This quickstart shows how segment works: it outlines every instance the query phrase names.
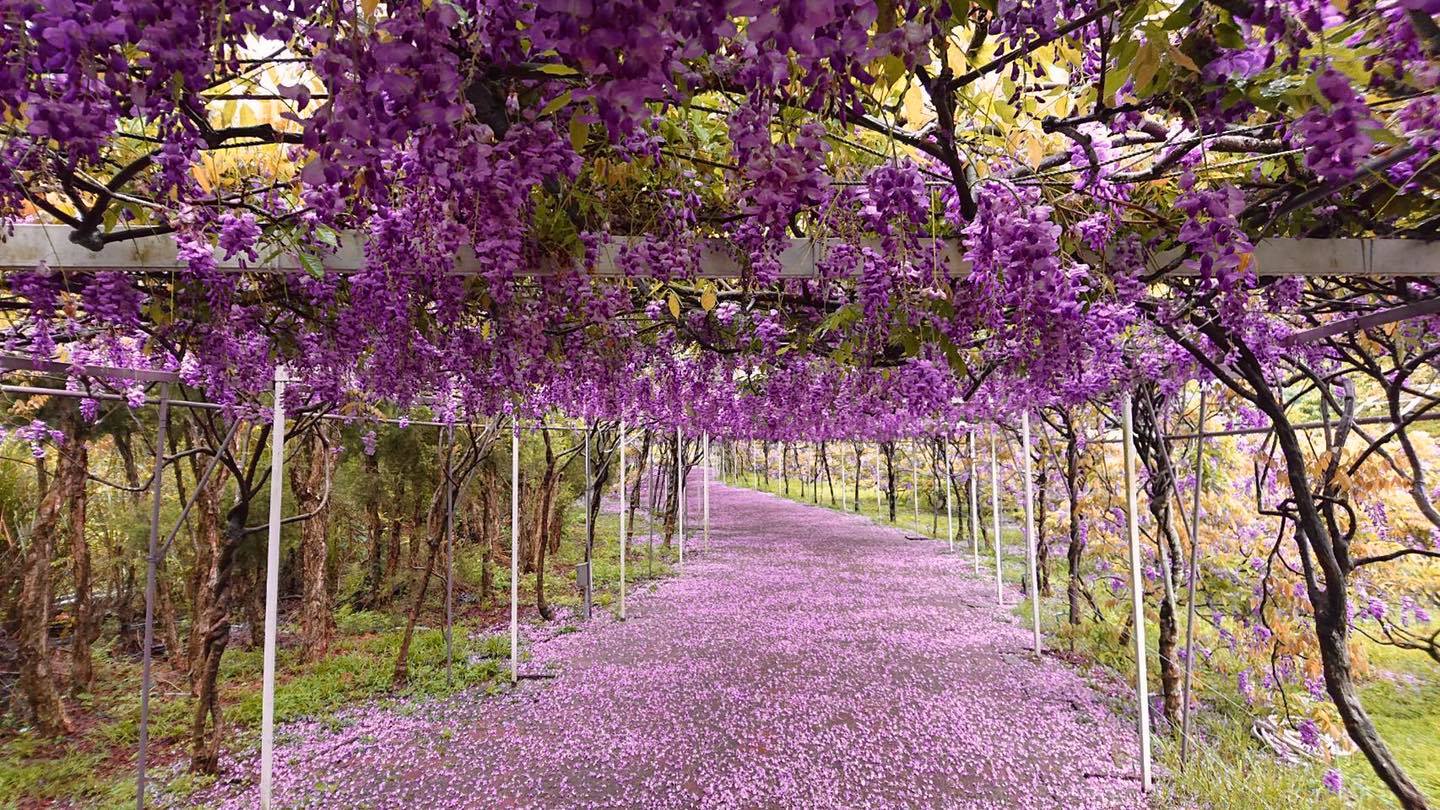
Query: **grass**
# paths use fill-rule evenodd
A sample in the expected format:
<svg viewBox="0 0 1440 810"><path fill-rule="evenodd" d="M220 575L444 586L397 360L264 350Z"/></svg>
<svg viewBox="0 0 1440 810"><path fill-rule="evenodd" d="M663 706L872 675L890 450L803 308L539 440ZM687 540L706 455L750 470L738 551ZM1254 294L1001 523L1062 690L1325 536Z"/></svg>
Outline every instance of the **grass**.
<svg viewBox="0 0 1440 810"><path fill-rule="evenodd" d="M1371 680L1361 688L1361 698L1380 732L1410 776L1432 801L1440 801L1440 666L1418 654L1380 645L1369 645L1366 651L1371 667L1384 671L1388 676ZM1374 792L1385 791L1361 756L1349 757L1341 767L1346 779L1369 787Z"/></svg>
<svg viewBox="0 0 1440 810"><path fill-rule="evenodd" d="M446 685L443 633L436 628L418 630L412 643L408 685L401 691L390 690L391 672L400 641L400 630L353 633L340 630L332 656L314 664L301 664L297 648L283 648L277 652L276 718L281 723L306 717L326 717L344 706L392 696L437 695L499 681L506 668L498 658L493 635L471 640L472 626L456 625L454 681ZM130 662L107 655L100 658L101 681L124 686L106 689L92 696L94 711L86 715L88 727L60 743L17 730L0 742L0 807L17 806L21 801L44 800L98 807L121 806L134 800L134 752L138 742L137 668ZM260 651L236 650L226 652L222 677L228 745L234 751L257 744L261 707L259 687L262 659ZM158 683L151 705L151 733L157 766L180 755L188 734L193 702L186 691ZM187 774L164 789L171 798L181 797L206 781ZM509 639L502 639L507 657Z"/></svg>
<svg viewBox="0 0 1440 810"><path fill-rule="evenodd" d="M1161 731L1152 736L1156 770L1163 775L1151 803L1158 808L1319 808L1379 808L1395 806L1392 796L1360 753L1339 757L1333 765L1344 777L1343 796L1332 795L1320 781L1329 766L1318 762L1286 763L1275 757L1251 735L1250 729L1256 710L1247 705L1230 673L1245 665L1234 661L1197 667L1195 678L1197 702L1190 761L1181 768L1178 737ZM1440 668L1423 655L1361 641L1373 673L1360 687L1363 704L1408 774L1432 800L1440 799ZM1133 685L1135 670L1132 648L1118 644L1118 634L1128 602L1117 600L1106 623L1087 622L1075 629L1067 623L1061 599L1045 598L1040 609L1046 646L1068 650L1080 660L1094 663L1124 683ZM897 504L897 522L888 521L888 511L876 506L876 489L862 486L859 511L854 510L853 489L846 489L848 511L913 534L931 536L931 514L922 500L918 525L909 501ZM1020 583L1027 576L1022 537L1013 515L1005 518L1002 576L1008 584ZM780 482L744 475L731 478L730 482L811 504L808 487L803 498L794 481L787 497ZM1158 693L1156 671L1158 627L1147 621L1152 696ZM981 534L982 576L993 577L993 548ZM1114 696L1114 710L1133 716L1128 687ZM1028 598L1013 606L1014 615L1028 626L1032 616ZM960 529L957 503L957 544L969 550L968 529ZM1214 647L1206 625L1198 625L1196 640ZM946 525L943 510L938 513L938 540L945 541ZM1063 576L1063 560L1052 562L1052 576ZM831 509L827 491L822 485L820 506ZM988 504L982 502L982 514L988 515Z"/></svg>
<svg viewBox="0 0 1440 810"><path fill-rule="evenodd" d="M297 628L283 622L277 658L276 719L279 724L303 718L327 718L347 706L402 697L435 696L469 688L501 688L508 683L509 633L492 632L504 603L457 605L452 680L446 679L444 635L437 625L443 615L442 589L434 586L411 644L407 684L403 690L391 690L391 675L403 632L402 599L391 612L338 609L332 654L320 662L304 663L294 637ZM104 646L96 648L96 688L78 704L78 732L62 740L45 739L25 729L0 727L0 809L44 803L103 808L133 806L135 753L138 742L139 667L137 662ZM152 693L150 733L153 766L150 771L166 801L183 806L189 793L210 783L211 778L164 766L185 759L193 706L183 674L173 672L157 661L155 689ZM233 642L222 660L221 690L228 749L239 752L258 745L262 650L244 648ZM580 601L573 568L584 556L583 513L575 507L567 517L559 550L547 562L546 595L552 605L578 608ZM594 553L595 609L618 610L618 515L603 513L597 523ZM656 545L650 557L642 535L633 537L627 564L629 588L672 573L676 549ZM456 593L478 593L480 577L479 549L456 549ZM502 563L493 568L495 600L508 600L508 567ZM534 605L534 577L527 574L521 584L522 607ZM559 632L579 631L577 625L566 625Z"/></svg>

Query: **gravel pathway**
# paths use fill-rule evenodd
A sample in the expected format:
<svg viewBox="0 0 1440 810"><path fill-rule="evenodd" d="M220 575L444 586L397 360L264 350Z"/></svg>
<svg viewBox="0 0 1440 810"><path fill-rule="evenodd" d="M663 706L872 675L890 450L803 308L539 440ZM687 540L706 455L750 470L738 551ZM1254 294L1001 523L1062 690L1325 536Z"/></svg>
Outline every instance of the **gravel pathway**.
<svg viewBox="0 0 1440 810"><path fill-rule="evenodd" d="M277 754L277 801L282 806L405 808L901 808L1103 808L1140 806L1134 764L1135 734L1063 663L1026 654L1027 631L993 600L993 581L971 576L969 558L858 518L752 491L713 486L711 548L687 548L687 569L635 604L627 623L598 620L583 632L557 636L536 646L529 668L559 667L559 678L525 683L502 698L471 695L396 708L359 708L329 722L291 725ZM214 795L223 805L254 806L253 785L235 785Z"/></svg>

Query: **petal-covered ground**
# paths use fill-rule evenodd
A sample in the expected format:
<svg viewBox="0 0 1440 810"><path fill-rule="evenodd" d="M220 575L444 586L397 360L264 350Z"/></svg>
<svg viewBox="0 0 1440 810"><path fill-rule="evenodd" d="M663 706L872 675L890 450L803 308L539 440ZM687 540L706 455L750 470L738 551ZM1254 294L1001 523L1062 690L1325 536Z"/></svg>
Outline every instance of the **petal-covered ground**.
<svg viewBox="0 0 1440 810"><path fill-rule="evenodd" d="M559 668L558 678L530 681L501 698L472 695L398 708L356 710L334 722L290 726L277 753L277 801L282 806L449 808L1010 807L1099 808L1143 806L1135 776L1135 734L1064 663L1027 654L1028 634L1006 610L994 606L993 581L972 577L969 558L860 519L747 490L713 486L710 548L692 539L683 573L635 602L627 623L598 620L584 630L537 643L529 669ZM253 787L228 797L235 806L254 806Z"/></svg>

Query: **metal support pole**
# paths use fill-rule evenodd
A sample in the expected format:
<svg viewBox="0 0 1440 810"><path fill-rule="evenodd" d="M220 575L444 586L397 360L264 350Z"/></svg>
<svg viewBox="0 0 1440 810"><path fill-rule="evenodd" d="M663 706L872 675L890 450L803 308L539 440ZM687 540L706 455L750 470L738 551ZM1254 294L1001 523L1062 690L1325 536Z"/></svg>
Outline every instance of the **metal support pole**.
<svg viewBox="0 0 1440 810"><path fill-rule="evenodd" d="M969 450L970 468L969 479L970 523L975 574L980 574L979 540L978 481L978 470L976 460L975 433L972 429L969 433Z"/></svg>
<svg viewBox="0 0 1440 810"><path fill-rule="evenodd" d="M1187 607L1184 673L1182 688L1181 760L1182 769L1188 760L1190 737L1192 672L1193 668L1193 634L1195 610L1195 589L1197 574L1200 523L1199 519L1200 499L1203 476L1203 436L1206 411L1205 387L1201 382L1196 430L1195 477L1190 533L1191 548L1187 565Z"/></svg>
<svg viewBox="0 0 1440 810"><path fill-rule="evenodd" d="M949 546L949 550L953 553L955 549L955 535L952 492L953 486L953 470L951 466L949 440L947 436L944 443L946 469L945 488L945 494L947 521L947 534Z"/></svg>
<svg viewBox="0 0 1440 810"><path fill-rule="evenodd" d="M708 432L702 433L704 463L702 501L703 541L704 547L708 552L710 543L710 444Z"/></svg>
<svg viewBox="0 0 1440 810"><path fill-rule="evenodd" d="M147 777L149 702L152 681L153 638L154 632L154 607L157 597L157 568L162 555L159 546L159 525L162 496L163 473L169 410L169 383L162 383L157 418L157 428L152 491L146 574L142 661L142 681L137 762L137 781L136 800L137 808L144 808Z"/></svg>
<svg viewBox="0 0 1440 810"><path fill-rule="evenodd" d="M626 427L623 418L619 424L619 479L620 501L619 576L619 616L622 621L626 619L626 608L625 604L626 586L627 533L628 495L626 457Z"/></svg>
<svg viewBox="0 0 1440 810"><path fill-rule="evenodd" d="M684 441L681 427L677 426L676 431L676 493L677 531L679 564L683 566L685 553L685 505L684 464L683 460L684 450Z"/></svg>
<svg viewBox="0 0 1440 810"><path fill-rule="evenodd" d="M275 367L274 378L269 515L267 549L262 690L261 772L260 790L262 810L270 810L272 798L275 666L278 615L278 592L280 557L280 538L283 492L285 426L284 391L289 378L287 369L283 365Z"/></svg>
<svg viewBox="0 0 1440 810"><path fill-rule="evenodd" d="M454 439L454 427L444 428L447 439L444 477L446 490L445 539L446 572L445 587L445 620L444 637L446 653L446 678L447 688L453 684L453 556L454 510L453 459Z"/></svg>
<svg viewBox="0 0 1440 810"><path fill-rule="evenodd" d="M1042 651L1037 563L1036 531L1033 510L1033 475L1031 453L1031 436L1028 410L1022 413L1022 443L1024 486L1024 503L1025 533L1030 596L1032 607L1032 617L1034 648L1035 655L1039 656Z"/></svg>
<svg viewBox="0 0 1440 810"><path fill-rule="evenodd" d="M1130 580L1132 603L1132 634L1136 659L1136 694L1140 743L1142 789L1147 792L1151 789L1150 733L1148 685L1141 564L1136 486L1136 469L1131 395L1127 392L1122 396L1121 403L1125 495L1127 517L1126 532L1129 550Z"/></svg>
<svg viewBox="0 0 1440 810"><path fill-rule="evenodd" d="M995 577L997 592L997 604L1004 606L1003 589L1002 551L1001 524L999 506L999 492L998 463L996 445L996 427L992 424L990 431L990 460L991 502L993 525L993 539L995 563Z"/></svg>
<svg viewBox="0 0 1440 810"><path fill-rule="evenodd" d="M512 683L518 682L518 623L519 567L520 506L520 431L517 419L512 428L512 458L511 481L512 487L511 510L510 611L510 679Z"/></svg>

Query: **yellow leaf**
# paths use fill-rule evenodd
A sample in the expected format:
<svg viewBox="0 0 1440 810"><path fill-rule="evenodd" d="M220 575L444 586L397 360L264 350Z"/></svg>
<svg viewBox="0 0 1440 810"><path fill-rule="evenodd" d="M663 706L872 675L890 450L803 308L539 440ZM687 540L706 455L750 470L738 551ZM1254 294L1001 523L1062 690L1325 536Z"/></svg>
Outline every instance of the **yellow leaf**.
<svg viewBox="0 0 1440 810"><path fill-rule="evenodd" d="M378 4L378 0L360 0L360 6L363 16L368 20L374 20L375 14Z"/></svg>
<svg viewBox="0 0 1440 810"><path fill-rule="evenodd" d="M1254 258L1254 253L1247 253L1241 255L1238 266L1238 270L1243 273L1248 269L1253 262Z"/></svg>
<svg viewBox="0 0 1440 810"><path fill-rule="evenodd" d="M200 164L192 164L191 169L192 176L203 191L207 194L211 193L213 186L211 179L211 174L207 166Z"/></svg>
<svg viewBox="0 0 1440 810"><path fill-rule="evenodd" d="M1186 54L1177 48L1166 39L1165 43L1171 59L1177 64L1193 73L1199 74L1201 71L1193 60Z"/></svg>
<svg viewBox="0 0 1440 810"><path fill-rule="evenodd" d="M1134 88L1137 95L1143 96L1147 93L1160 66L1160 60L1156 48L1148 42L1137 52L1135 66L1133 72Z"/></svg>
<svg viewBox="0 0 1440 810"><path fill-rule="evenodd" d="M668 294L668 306L671 316L677 320L680 318L680 302L678 297L673 291Z"/></svg>
<svg viewBox="0 0 1440 810"><path fill-rule="evenodd" d="M913 129L929 121L932 117L928 110L928 105L923 92L918 86L911 86L906 90L903 102L904 113L907 124Z"/></svg>
<svg viewBox="0 0 1440 810"><path fill-rule="evenodd" d="M1043 161L1044 155L1043 145L1038 138L1029 138L1026 143L1027 157L1028 164L1031 168L1038 169Z"/></svg>
<svg viewBox="0 0 1440 810"><path fill-rule="evenodd" d="M702 309L707 312L711 311L717 304L717 293L713 286L709 286L703 292L700 299Z"/></svg>

